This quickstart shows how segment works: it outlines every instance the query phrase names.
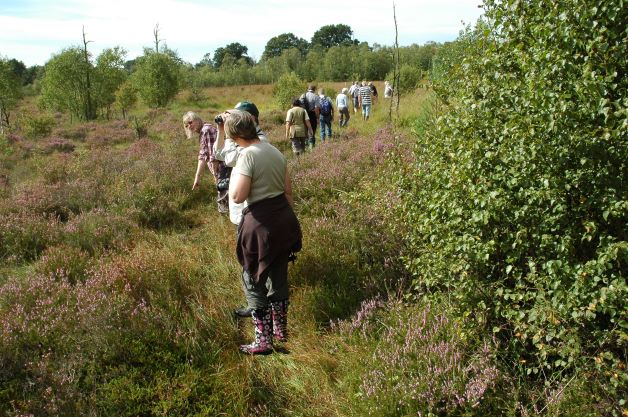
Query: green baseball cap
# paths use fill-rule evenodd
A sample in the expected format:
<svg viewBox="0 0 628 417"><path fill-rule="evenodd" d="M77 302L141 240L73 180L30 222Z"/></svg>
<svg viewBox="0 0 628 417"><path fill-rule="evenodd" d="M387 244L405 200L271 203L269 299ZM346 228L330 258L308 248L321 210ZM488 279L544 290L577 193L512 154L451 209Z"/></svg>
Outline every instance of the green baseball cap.
<svg viewBox="0 0 628 417"><path fill-rule="evenodd" d="M259 111L255 104L247 101L242 101L237 103L234 107L235 109L248 112L252 115L257 119L258 119L259 115Z"/></svg>

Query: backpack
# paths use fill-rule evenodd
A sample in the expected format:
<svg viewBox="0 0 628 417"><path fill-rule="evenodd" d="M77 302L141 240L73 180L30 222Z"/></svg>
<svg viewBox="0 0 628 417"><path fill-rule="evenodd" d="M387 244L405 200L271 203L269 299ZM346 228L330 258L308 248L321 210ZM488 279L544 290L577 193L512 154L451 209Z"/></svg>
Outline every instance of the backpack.
<svg viewBox="0 0 628 417"><path fill-rule="evenodd" d="M331 103L327 97L325 97L321 99L321 106L320 110L321 114L325 116L329 116L330 115L332 110L332 106Z"/></svg>

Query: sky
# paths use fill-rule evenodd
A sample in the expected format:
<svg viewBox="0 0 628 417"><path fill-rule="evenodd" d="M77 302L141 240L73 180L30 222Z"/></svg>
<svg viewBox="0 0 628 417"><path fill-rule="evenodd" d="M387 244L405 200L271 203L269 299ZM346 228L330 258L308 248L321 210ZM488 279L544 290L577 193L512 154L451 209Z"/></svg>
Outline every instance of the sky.
<svg viewBox="0 0 628 417"><path fill-rule="evenodd" d="M89 50L95 58L104 49L119 46L127 50L127 59L132 59L143 54L143 47L154 47L154 30L158 24L160 42L177 51L182 60L193 64L199 62L206 53L210 53L233 42L238 42L248 48L248 56L258 61L269 39L283 33L291 33L308 41L321 26L336 24L346 24L353 30L353 37L358 40L389 46L395 43L395 29L393 13L393 0L295 0L92 0L0 0L0 57L22 61L26 66L43 65L54 55L69 47L82 46L84 29ZM399 45L423 44L429 41L442 42L454 40L466 24L474 24L482 13L481 0L394 0L397 21Z"/></svg>

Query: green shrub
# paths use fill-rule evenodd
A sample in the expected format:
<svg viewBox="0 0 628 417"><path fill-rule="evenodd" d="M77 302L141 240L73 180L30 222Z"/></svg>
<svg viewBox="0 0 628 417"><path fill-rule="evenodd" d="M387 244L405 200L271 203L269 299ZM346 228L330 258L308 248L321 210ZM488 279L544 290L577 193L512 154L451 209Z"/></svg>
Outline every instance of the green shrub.
<svg viewBox="0 0 628 417"><path fill-rule="evenodd" d="M422 72L420 68L415 67L408 64L401 65L399 72L399 84L398 89L401 94L405 94L414 91L419 85L422 79ZM394 79L394 72L387 73L387 79L392 80Z"/></svg>
<svg viewBox="0 0 628 417"><path fill-rule="evenodd" d="M277 82L274 89L273 94L276 103L279 108L285 110L289 109L292 105L292 101L300 96L304 91L304 83L294 72L290 72L281 76Z"/></svg>
<svg viewBox="0 0 628 417"><path fill-rule="evenodd" d="M545 1L526 3L514 1L486 2L488 29L481 25L462 39L466 58L451 69L437 89L448 105L448 111L417 139L415 171L401 175L402 194L406 197L400 214L412 227L405 237L411 250L406 257L407 268L415 275L415 291L450 290L467 313L486 313L486 324L507 347L507 361L521 364L521 371L532 380L558 385L583 366L607 376L607 394L619 398L628 377L625 369L628 287L625 280L627 258L626 225L625 170L628 113L621 111L628 85L626 61L620 57L626 49L624 26L616 23L628 19L628 10L618 4L578 1L567 4Z"/></svg>
<svg viewBox="0 0 628 417"><path fill-rule="evenodd" d="M23 124L23 128L25 133L27 137L32 138L39 138L49 136L55 124L54 119L48 115L42 115L40 116L32 116L24 119Z"/></svg>

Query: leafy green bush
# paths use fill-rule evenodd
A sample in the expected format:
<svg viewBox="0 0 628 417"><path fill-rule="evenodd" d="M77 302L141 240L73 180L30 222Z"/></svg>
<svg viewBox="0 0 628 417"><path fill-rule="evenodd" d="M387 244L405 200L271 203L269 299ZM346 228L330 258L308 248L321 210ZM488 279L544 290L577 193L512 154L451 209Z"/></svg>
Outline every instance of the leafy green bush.
<svg viewBox="0 0 628 417"><path fill-rule="evenodd" d="M294 72L290 72L281 76L277 82L274 89L273 94L276 103L280 109L288 110L292 105L293 99L298 98L304 91L304 86L305 84Z"/></svg>
<svg viewBox="0 0 628 417"><path fill-rule="evenodd" d="M144 55L137 59L136 69L132 77L132 83L142 100L150 107L162 107L168 104L172 100L179 90L180 86L180 76L178 64L173 57L167 54L154 52L146 50ZM129 92L126 98L130 98L131 93ZM128 99L124 104L130 105Z"/></svg>
<svg viewBox="0 0 628 417"><path fill-rule="evenodd" d="M39 116L32 116L23 120L23 128L25 133L27 137L32 138L39 138L49 136L55 124L54 119L48 115L43 115Z"/></svg>
<svg viewBox="0 0 628 417"><path fill-rule="evenodd" d="M414 66L407 64L401 66L399 73L399 84L398 88L401 94L405 94L414 91L419 85L422 79L422 70ZM390 71L386 76L388 80L394 80L394 73Z"/></svg>
<svg viewBox="0 0 628 417"><path fill-rule="evenodd" d="M513 1L486 1L487 23L464 36L465 58L459 65L454 65L437 88L449 109L436 123L417 138L415 171L400 175L405 200L400 213L412 227L405 237L411 250L406 257L407 268L415 275L415 291L450 290L466 311L479 313L508 349L508 362L521 364L522 373L551 385L565 380L582 367L595 370L608 379L607 394L616 401L612 408L617 412L628 376L625 369L628 290L625 278L628 249L626 234L628 204L625 193L625 153L628 137L625 97L628 87L627 69L625 27L628 10L617 3L576 1L569 4L546 1L525 2Z"/></svg>

